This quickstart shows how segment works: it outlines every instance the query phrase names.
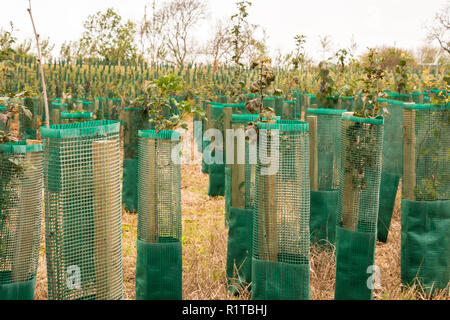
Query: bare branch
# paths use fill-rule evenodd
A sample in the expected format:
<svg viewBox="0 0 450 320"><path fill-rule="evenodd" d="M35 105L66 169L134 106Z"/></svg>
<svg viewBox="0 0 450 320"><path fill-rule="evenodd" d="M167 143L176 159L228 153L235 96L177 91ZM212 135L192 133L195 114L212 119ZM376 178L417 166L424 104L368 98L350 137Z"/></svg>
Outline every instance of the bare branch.
<svg viewBox="0 0 450 320"><path fill-rule="evenodd" d="M44 69L43 69L41 52L39 38L39 34L37 33L34 21L32 14L31 5L31 0L29 0L29 8L27 8L28 13L29 13L33 29L35 35L37 50L38 51L37 60L39 67L41 77L41 81L43 90L43 94L45 113L46 118L45 119L45 125L48 129L49 127L49 112L48 101L46 85L45 78Z"/></svg>

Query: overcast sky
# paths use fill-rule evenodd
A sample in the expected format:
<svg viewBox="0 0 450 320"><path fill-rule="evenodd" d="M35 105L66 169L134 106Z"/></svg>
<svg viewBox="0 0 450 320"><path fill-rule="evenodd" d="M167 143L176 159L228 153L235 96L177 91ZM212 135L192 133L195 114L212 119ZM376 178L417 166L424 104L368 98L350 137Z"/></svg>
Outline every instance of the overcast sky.
<svg viewBox="0 0 450 320"><path fill-rule="evenodd" d="M268 44L272 53L279 49L283 52L287 52L295 47L293 37L297 34L305 34L307 38L307 51L309 55L321 58L319 36L327 34L332 37L334 50L349 46L352 35L359 45L359 53L370 46L393 45L413 50L423 44L426 37L426 25L432 22L436 13L448 0L312 0L308 1L296 0L251 0L253 4L249 11L249 22L265 26L268 38ZM110 7L115 7L124 18L138 21L142 19L145 4L151 5L152 0L32 0L33 13L38 31L43 39L48 37L56 44L55 53L59 53L60 45L65 41L78 39L82 32L82 23L88 15ZM33 36L29 17L27 12L28 0L0 0L3 4L0 13L0 27L7 28L11 20L19 31L16 35L21 39ZM211 36L210 31L215 20L219 18L228 19L235 11L235 0L208 0L210 13L209 18L197 29L196 34L201 41Z"/></svg>

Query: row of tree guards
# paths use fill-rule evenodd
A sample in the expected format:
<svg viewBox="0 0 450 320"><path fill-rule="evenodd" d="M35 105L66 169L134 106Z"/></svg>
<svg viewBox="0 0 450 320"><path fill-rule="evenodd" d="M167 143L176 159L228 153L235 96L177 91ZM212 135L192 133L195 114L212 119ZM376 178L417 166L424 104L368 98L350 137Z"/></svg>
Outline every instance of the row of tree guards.
<svg viewBox="0 0 450 320"><path fill-rule="evenodd" d="M402 281L409 285L418 278L428 290L447 287L450 277L449 138L449 107L385 99L387 113L380 119L362 119L343 109L320 109L311 95L298 93L294 101L268 97L263 103L274 108L278 116L272 121L258 123L259 143L247 138L243 147L235 146L234 158L244 153L245 163L228 165L205 161L202 169L210 174L209 195L224 194L226 199L226 221L228 228L227 276L229 289L234 295L251 288L252 299L309 299L309 252L311 243L335 243L337 251L335 299L371 299L373 292L368 283L374 261L376 238L386 241L398 184L402 178L402 242L401 255ZM136 299L182 299L181 260L181 166L170 156L180 138L177 132L151 130L141 110L121 107L117 101L99 99L92 104L79 102L82 106L75 108L68 102L54 102L59 118L54 118L51 128L40 128L41 142L31 139L0 145L1 200L0 205L0 299L33 299L38 260L43 188L45 203L45 235L49 299L123 299L121 224L122 203L138 211L138 230L136 276ZM197 101L205 107L208 119L202 126L202 134L208 129L241 129L260 118L248 113L242 104L228 104L225 96L217 103L207 103L200 97ZM226 160L227 152L216 138L195 135L204 158ZM275 174L263 174L274 150L278 150L276 161L278 168ZM102 114L109 120L91 121L74 113ZM123 130L124 151L123 184L121 189L121 126ZM250 161L255 146L258 150L257 164ZM112 118L120 116L121 123ZM63 125L56 122L71 121Z"/></svg>
<svg viewBox="0 0 450 320"><path fill-rule="evenodd" d="M449 196L449 106L422 104L425 96L389 94L393 99L382 99L385 109L383 118L373 119L359 118L343 109L321 109L310 103L311 96L305 95L293 102L276 99L263 102L275 108L277 116L275 124L260 123L258 127L280 134L279 171L276 175L262 176L259 171L264 167L259 160L257 165L250 164L251 141L247 139L240 151L234 146L234 165L224 165L225 220L228 225L227 277L230 292L238 294L245 289L252 289L252 299L304 299L309 297L309 241L321 244L334 243L337 251L335 299L372 299L373 291L370 281L376 271L375 260L376 239L386 243L400 179L403 180L401 273L402 282L408 286L419 280L427 292L446 288L450 280L450 243L448 234L450 219ZM204 103L208 120L202 129L244 129L248 123L257 121L259 116L246 114L233 105L222 103ZM304 126L308 137L307 141L289 141L291 133L287 124ZM205 158L210 158L219 147L214 144L214 140L207 137L202 141L197 139L203 150ZM215 177L210 179L210 192L218 183L217 164L208 167L204 161L202 170ZM238 152L245 155L245 164L236 163ZM309 178L308 196L302 188L305 184L305 177ZM271 139L262 144L272 150ZM297 155L294 146L302 150ZM304 155L309 155L304 167ZM266 150L258 149L259 153L266 154Z"/></svg>

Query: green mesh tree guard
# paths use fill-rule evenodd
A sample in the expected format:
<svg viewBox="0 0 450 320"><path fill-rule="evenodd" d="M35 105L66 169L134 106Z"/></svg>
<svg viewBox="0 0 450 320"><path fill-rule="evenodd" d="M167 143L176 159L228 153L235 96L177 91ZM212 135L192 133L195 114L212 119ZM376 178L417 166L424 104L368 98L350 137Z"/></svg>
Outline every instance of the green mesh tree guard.
<svg viewBox="0 0 450 320"><path fill-rule="evenodd" d="M377 100L383 103L383 106L387 112L384 112L384 134L382 166L382 171L379 202L378 222L377 227L377 239L382 242L386 242L387 240L397 192L400 179L402 175L403 165L403 134L402 130L403 116L403 107L408 104L402 101L383 99Z"/></svg>
<svg viewBox="0 0 450 320"><path fill-rule="evenodd" d="M50 126L50 128L41 127L44 149L45 217L46 253L49 299L112 300L121 299L123 294L122 254L121 233L121 218L122 214L120 186L120 123L112 121L94 121L89 122Z"/></svg>
<svg viewBox="0 0 450 320"><path fill-rule="evenodd" d="M231 104L209 103L210 111L207 112L208 122L207 129L217 129L223 135L221 141L215 137L211 139L206 138L206 149L204 149L204 160L208 168L209 178L208 196L225 196L225 158L226 156L224 148L225 144L225 125L224 108L231 108L231 114L246 114L245 104Z"/></svg>
<svg viewBox="0 0 450 320"><path fill-rule="evenodd" d="M105 111L105 117L108 121L109 120L119 121L122 109L122 101L119 99L109 98L105 98L106 102Z"/></svg>
<svg viewBox="0 0 450 320"><path fill-rule="evenodd" d="M92 121L93 117L93 113L91 112L61 112L60 117L62 124L66 124L82 122Z"/></svg>
<svg viewBox="0 0 450 320"><path fill-rule="evenodd" d="M381 176L381 168L383 136L383 118L372 119L356 117L349 113L343 113L342 118L342 168L340 176L338 200L337 205L336 256L336 277L335 300L365 300L372 299L373 287L368 285L371 269L374 265L379 195Z"/></svg>
<svg viewBox="0 0 450 320"><path fill-rule="evenodd" d="M68 105L67 103L53 102L51 105L49 112L50 113L49 118L50 116L50 124L55 125L60 124L60 114L63 112L67 112L68 110ZM45 116L44 119L45 121Z"/></svg>
<svg viewBox="0 0 450 320"><path fill-rule="evenodd" d="M251 145L254 145L253 152L256 161L256 143L245 139L244 131L249 122L258 121L259 115L236 114L232 116L232 128L238 137L234 142L233 159L233 163L230 167L225 169L227 174L225 194L226 210L226 219L229 223L228 235L227 258L226 271L227 269L228 288L233 294L237 294L243 289L249 286L251 282L252 242L253 220L253 206L255 182L255 174L256 164L250 162ZM240 154L245 153L243 164L237 161ZM240 138L236 130L242 130ZM244 147L239 148L239 142L243 143Z"/></svg>
<svg viewBox="0 0 450 320"><path fill-rule="evenodd" d="M125 108L122 114L123 138L124 155L123 168L123 177L122 200L126 210L132 212L137 212L138 205L137 186L136 182L138 177L137 175L138 169L138 131L150 129L151 125L148 117L142 108Z"/></svg>
<svg viewBox="0 0 450 320"><path fill-rule="evenodd" d="M310 180L311 188L310 229L312 242L320 242L325 240L331 243L335 243L336 220L336 211L341 169L341 153L342 115L346 110L324 109L308 109L306 119L309 124L310 144Z"/></svg>
<svg viewBox="0 0 450 320"><path fill-rule="evenodd" d="M301 119L302 115L303 101L303 93L301 92L295 92L294 95L295 106L294 119Z"/></svg>
<svg viewBox="0 0 450 320"><path fill-rule="evenodd" d="M94 113L96 121L97 120L104 120L105 118L105 103L104 99L100 97L96 97L95 99L94 97L95 108Z"/></svg>
<svg viewBox="0 0 450 320"><path fill-rule="evenodd" d="M419 104L428 103L429 101L428 92L419 92L415 91L413 92L412 93L412 101L415 103Z"/></svg>
<svg viewBox="0 0 450 320"><path fill-rule="evenodd" d="M24 104L27 108L32 114L31 118L29 118L22 113L20 115L20 139L27 140L27 139L36 140L37 127L38 107L38 100L35 98L24 98Z"/></svg>
<svg viewBox="0 0 450 320"><path fill-rule="evenodd" d="M0 106L0 113L5 113L7 109L7 107L5 106ZM5 125L3 121L0 121L0 130L4 130Z"/></svg>
<svg viewBox="0 0 450 320"><path fill-rule="evenodd" d="M252 252L252 299L259 300L286 300L309 299L309 258L310 242L309 221L310 211L309 164L309 145L308 124L296 121L280 121L276 123L258 123L259 135L258 161L256 168L256 193L254 205L253 241Z"/></svg>
<svg viewBox="0 0 450 320"><path fill-rule="evenodd" d="M406 102L412 102L412 96L409 94L402 94L394 92L391 92L387 90L386 92L389 98L395 100Z"/></svg>
<svg viewBox="0 0 450 320"><path fill-rule="evenodd" d="M194 135L194 139L197 146L197 151L199 152L203 152L203 147L202 143L203 139L203 133L204 123L203 119L196 114L194 114L193 121ZM206 97L204 96L200 96L202 97L195 97L194 101L198 108L204 110L205 101Z"/></svg>
<svg viewBox="0 0 450 320"><path fill-rule="evenodd" d="M182 300L182 263L181 226L181 172L179 160L173 158L173 154L180 142L180 134L172 131L161 131L157 133L153 130L139 131L139 154L138 193L139 197L137 255L136 274L136 299L141 300Z"/></svg>
<svg viewBox="0 0 450 320"><path fill-rule="evenodd" d="M42 186L43 156L41 144L27 145L24 140L14 144L0 144L0 300L34 300L35 282L39 256L41 229L42 197Z"/></svg>
<svg viewBox="0 0 450 320"><path fill-rule="evenodd" d="M450 281L450 149L450 106L422 105L405 106L404 111L404 158L402 192L402 223L401 246L401 274L402 282L409 285L418 280L428 292L437 289L443 289L447 287Z"/></svg>
<svg viewBox="0 0 450 320"><path fill-rule="evenodd" d="M301 110L300 113L297 110L297 106L295 101L283 101L282 106L281 119L284 120L301 120Z"/></svg>

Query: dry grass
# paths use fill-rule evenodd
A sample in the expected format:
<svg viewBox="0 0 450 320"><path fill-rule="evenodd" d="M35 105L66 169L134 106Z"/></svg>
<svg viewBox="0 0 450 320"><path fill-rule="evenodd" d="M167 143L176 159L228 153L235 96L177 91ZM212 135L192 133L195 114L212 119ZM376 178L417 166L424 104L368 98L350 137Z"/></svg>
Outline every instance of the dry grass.
<svg viewBox="0 0 450 320"><path fill-rule="evenodd" d="M207 196L208 180L208 175L201 173L201 165L182 165L183 255L183 298L190 300L210 300L237 299L230 295L226 287L226 275L227 229L224 222L224 197L211 197ZM450 290L444 290L431 297L423 292L419 286L414 286L410 288L402 288L400 277L400 192L397 200L387 243L377 243L376 254L376 263L381 269L381 284L382 288L374 291L374 299L404 300L419 299L433 299L450 300ZM311 264L311 300L328 300L334 298L335 257L335 251L333 245L326 250L313 246L311 250L310 260ZM137 216L124 211L122 224L123 238L124 294L124 299L135 299L135 277ZM36 299L47 299L47 282L44 245L44 239L42 235L41 252L37 280ZM238 299L250 299L250 295L247 293Z"/></svg>
<svg viewBox="0 0 450 320"><path fill-rule="evenodd" d="M227 230L224 219L224 197L208 197L207 192L209 180L208 175L201 173L201 165L182 165L183 260L183 298L189 300L249 299L251 295L247 292L238 298L231 296L226 287L226 274ZM389 237L387 243L377 243L376 254L376 264L381 270L381 288L374 291L374 299L404 300L417 299L433 299L450 300L450 288L435 294L431 297L423 292L419 285L408 288L402 288L400 276L400 253L401 229L400 204L401 196L398 192ZM335 249L331 244L328 250L313 246L311 250L310 260L311 264L310 280L311 300L328 300L334 298L335 257ZM135 271L136 255L137 215L124 211L122 220L123 246L124 299L135 299ZM47 281L44 242L44 236L42 236L40 256L35 299L47 299Z"/></svg>

